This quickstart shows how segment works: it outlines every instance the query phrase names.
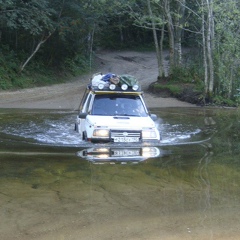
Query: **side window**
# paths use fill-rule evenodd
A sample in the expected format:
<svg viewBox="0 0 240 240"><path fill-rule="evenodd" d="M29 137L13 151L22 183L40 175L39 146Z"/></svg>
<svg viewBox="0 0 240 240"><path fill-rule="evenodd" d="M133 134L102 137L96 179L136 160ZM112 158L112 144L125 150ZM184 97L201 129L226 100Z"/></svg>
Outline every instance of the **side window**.
<svg viewBox="0 0 240 240"><path fill-rule="evenodd" d="M89 95L89 91L86 89L82 98L81 103L80 101L79 111L82 112L83 112L83 109L86 102L86 100Z"/></svg>
<svg viewBox="0 0 240 240"><path fill-rule="evenodd" d="M90 104L93 96L92 94L89 94L86 99L85 104L84 104L82 109L81 112L84 113L88 113Z"/></svg>

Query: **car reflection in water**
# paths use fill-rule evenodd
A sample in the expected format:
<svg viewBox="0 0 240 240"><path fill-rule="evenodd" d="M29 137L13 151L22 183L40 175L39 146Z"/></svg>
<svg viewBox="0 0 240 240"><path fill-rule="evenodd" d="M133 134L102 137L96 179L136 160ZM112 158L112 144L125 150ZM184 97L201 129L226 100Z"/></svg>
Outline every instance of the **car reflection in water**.
<svg viewBox="0 0 240 240"><path fill-rule="evenodd" d="M120 163L118 164L136 163L144 161L150 158L155 158L160 156L160 149L156 147L94 147L92 148L88 148L81 151L77 152L77 156L78 156L91 162L95 164L112 163L110 164Z"/></svg>

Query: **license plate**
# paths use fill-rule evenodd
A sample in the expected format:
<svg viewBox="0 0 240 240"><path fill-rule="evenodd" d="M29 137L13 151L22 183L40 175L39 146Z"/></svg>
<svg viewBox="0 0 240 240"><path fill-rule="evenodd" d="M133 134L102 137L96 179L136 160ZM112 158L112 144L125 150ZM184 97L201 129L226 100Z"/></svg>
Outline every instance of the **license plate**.
<svg viewBox="0 0 240 240"><path fill-rule="evenodd" d="M115 137L114 140L114 142L139 142L139 138L137 137Z"/></svg>
<svg viewBox="0 0 240 240"><path fill-rule="evenodd" d="M125 149L119 149L117 150L112 150L113 154L112 156L116 157L129 156L138 156L140 155L140 151L139 150Z"/></svg>

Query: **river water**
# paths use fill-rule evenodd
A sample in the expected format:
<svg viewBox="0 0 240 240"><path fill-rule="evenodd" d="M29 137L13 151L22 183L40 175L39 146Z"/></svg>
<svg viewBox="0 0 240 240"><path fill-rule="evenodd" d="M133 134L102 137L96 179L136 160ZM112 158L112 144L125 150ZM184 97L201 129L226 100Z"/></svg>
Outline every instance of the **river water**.
<svg viewBox="0 0 240 240"><path fill-rule="evenodd" d="M66 111L0 109L0 239L40 240L111 239L151 240L194 239L240 239L240 127L239 110L233 109L185 108L155 108L150 111L157 114L159 129L162 134L162 142L157 145L136 145L92 144L82 142L74 129L76 112Z"/></svg>

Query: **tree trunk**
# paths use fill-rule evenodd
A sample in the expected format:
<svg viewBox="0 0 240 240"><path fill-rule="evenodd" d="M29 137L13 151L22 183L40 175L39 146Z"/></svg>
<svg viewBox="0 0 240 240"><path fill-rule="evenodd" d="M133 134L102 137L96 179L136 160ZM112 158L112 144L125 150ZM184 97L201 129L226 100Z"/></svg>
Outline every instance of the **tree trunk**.
<svg viewBox="0 0 240 240"><path fill-rule="evenodd" d="M21 73L24 69L28 63L34 56L40 48L42 44L46 42L48 38L53 34L51 32L47 37L43 38L45 37L43 36L40 41L37 45L33 52L32 53L20 68L19 72Z"/></svg>
<svg viewBox="0 0 240 240"><path fill-rule="evenodd" d="M123 44L124 41L123 28L120 16L118 19L119 21L119 25L120 39L121 43Z"/></svg>
<svg viewBox="0 0 240 240"><path fill-rule="evenodd" d="M186 0L182 0L177 3L179 4L176 23L175 38L175 64L180 66L182 63L182 36L184 20L185 10L186 9L185 6Z"/></svg>
<svg viewBox="0 0 240 240"><path fill-rule="evenodd" d="M209 89L208 93L210 97L213 95L214 85L214 75L213 56L213 39L214 35L213 16L213 4L212 0L206 0L208 13L208 19L207 38L207 54L209 69Z"/></svg>
<svg viewBox="0 0 240 240"><path fill-rule="evenodd" d="M233 82L233 67L231 67L230 72L230 78L228 84L228 98L230 99L232 96Z"/></svg>
<svg viewBox="0 0 240 240"><path fill-rule="evenodd" d="M158 77L162 77L163 76L163 72L161 66L161 59L160 54L163 54L161 53L160 52L158 40L156 26L153 15L151 5L150 0L147 0L148 9L151 20L152 27L154 40L156 50L158 66Z"/></svg>
<svg viewBox="0 0 240 240"><path fill-rule="evenodd" d="M49 32L47 36L44 35L44 32L39 42L36 47L33 51L32 53L20 68L19 71L21 73L29 62L34 56L38 51L40 49L41 45L45 43L51 35L55 32L56 28L55 29L50 32ZM58 23L60 18L61 17L64 5L65 4L65 0L62 0L62 3L61 8L58 15ZM46 31L48 31L47 29Z"/></svg>
<svg viewBox="0 0 240 240"><path fill-rule="evenodd" d="M91 72L92 69L92 62L93 46L94 39L95 29L95 23L92 30L89 34L89 68Z"/></svg>
<svg viewBox="0 0 240 240"><path fill-rule="evenodd" d="M204 74L204 81L205 97L206 97L208 93L208 67L207 60L206 45L205 26L205 18L203 8L202 11L202 41L203 47L202 45L203 53L203 58ZM204 5L204 4L203 0L202 1L202 9Z"/></svg>
<svg viewBox="0 0 240 240"><path fill-rule="evenodd" d="M164 9L167 21L168 30L169 38L169 55L170 59L169 61L170 63L169 74L171 74L172 69L174 66L174 57L175 59L174 53L175 55L174 48L174 28L171 14L170 9L170 5L169 0L164 0Z"/></svg>
<svg viewBox="0 0 240 240"><path fill-rule="evenodd" d="M160 70L163 74L164 77L168 76L167 70L168 69L164 68L164 62L163 47L164 33L165 27L163 23L161 30L161 35L159 43L160 53L160 67L159 65Z"/></svg>

